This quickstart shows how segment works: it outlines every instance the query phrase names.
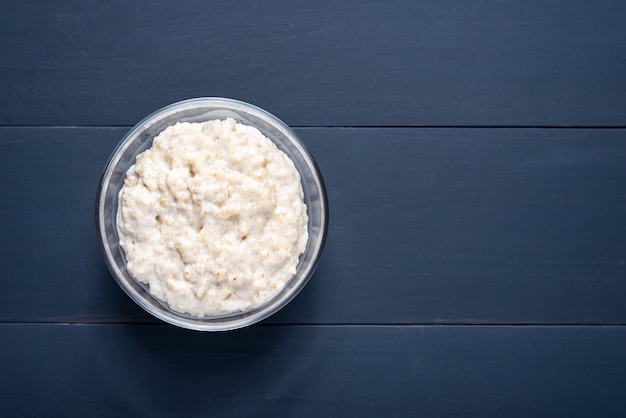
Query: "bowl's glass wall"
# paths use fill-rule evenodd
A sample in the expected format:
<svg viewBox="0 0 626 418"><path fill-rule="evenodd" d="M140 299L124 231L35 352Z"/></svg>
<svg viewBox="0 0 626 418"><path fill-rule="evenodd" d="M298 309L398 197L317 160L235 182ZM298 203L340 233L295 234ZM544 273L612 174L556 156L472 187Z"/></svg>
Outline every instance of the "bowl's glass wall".
<svg viewBox="0 0 626 418"><path fill-rule="evenodd" d="M112 155L104 171L98 192L96 207L96 217L99 239L106 263L117 282L127 294L148 312L169 323L186 328L211 331L240 328L257 322L271 315L287 304L304 286L311 276L319 260L324 244L328 222L328 211L326 193L321 175L313 159L300 140L290 128L270 114L254 106L234 100L215 98L190 99L173 104L154 113L135 126L122 140ZM243 313L199 318L171 310L167 305L150 294L146 285L140 283L132 277L126 266L126 258L119 242L116 221L118 205L118 195L123 183L126 171L135 161L136 156L151 146L153 138L165 128L178 122L202 122L214 119L224 119L229 117L238 122L256 127L290 157L300 173L308 216L309 239L306 250L300 259L296 275L291 279L278 295L264 305Z"/></svg>

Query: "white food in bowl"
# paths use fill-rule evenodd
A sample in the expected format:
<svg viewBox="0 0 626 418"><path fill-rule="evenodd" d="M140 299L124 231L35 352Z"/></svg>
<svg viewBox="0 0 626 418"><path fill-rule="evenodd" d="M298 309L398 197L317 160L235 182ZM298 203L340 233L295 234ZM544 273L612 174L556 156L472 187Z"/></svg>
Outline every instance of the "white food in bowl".
<svg viewBox="0 0 626 418"><path fill-rule="evenodd" d="M117 223L120 244L126 253L128 270L139 281L148 284L150 293L176 311L199 317L247 311L265 303L278 293L295 273L299 258L308 242L307 214L300 177L292 161L256 128L227 119L196 123L178 123L167 128L154 139L152 147L138 156L135 164L129 168L119 196Z"/></svg>

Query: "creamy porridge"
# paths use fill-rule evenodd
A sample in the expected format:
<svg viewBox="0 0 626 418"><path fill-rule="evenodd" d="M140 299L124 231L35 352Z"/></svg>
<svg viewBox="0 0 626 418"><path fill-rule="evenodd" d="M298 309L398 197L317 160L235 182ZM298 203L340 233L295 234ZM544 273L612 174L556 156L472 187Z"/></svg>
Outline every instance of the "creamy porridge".
<svg viewBox="0 0 626 418"><path fill-rule="evenodd" d="M126 252L129 270L138 281L148 284L151 295L166 302L172 309L199 317L248 310L266 302L279 292L296 271L299 256L304 252L308 238L306 207L299 175L292 161L257 129L228 119L196 123L179 123L166 129L155 138L152 147L138 156L135 165L130 167L119 195L117 225L121 245Z"/></svg>

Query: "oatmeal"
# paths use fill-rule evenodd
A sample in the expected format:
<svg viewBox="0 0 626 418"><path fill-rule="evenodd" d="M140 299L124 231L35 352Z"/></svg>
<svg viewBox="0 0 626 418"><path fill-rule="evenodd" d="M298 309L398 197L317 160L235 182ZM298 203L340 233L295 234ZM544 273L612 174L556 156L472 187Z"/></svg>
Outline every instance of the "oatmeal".
<svg viewBox="0 0 626 418"><path fill-rule="evenodd" d="M135 165L130 167L119 195L117 222L120 244L126 253L128 269L136 279L148 285L151 294L166 303L174 310L200 317L248 310L264 303L277 294L296 271L299 256L304 252L308 238L306 209L300 177L292 161L256 128L227 119L196 123L179 123L164 130L154 139L152 147L138 156Z"/></svg>

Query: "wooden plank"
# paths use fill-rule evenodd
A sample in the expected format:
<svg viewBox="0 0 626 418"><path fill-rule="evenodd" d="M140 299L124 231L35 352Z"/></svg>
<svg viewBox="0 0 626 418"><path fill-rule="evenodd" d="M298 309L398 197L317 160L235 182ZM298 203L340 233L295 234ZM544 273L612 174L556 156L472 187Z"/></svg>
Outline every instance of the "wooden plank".
<svg viewBox="0 0 626 418"><path fill-rule="evenodd" d="M3 282L10 290L0 297L6 304L0 311L2 320L36 320L108 321L114 312L122 321L147 318L129 299L118 294L119 288L114 282L102 260L96 236L94 212L97 187L105 164L116 143L120 141L125 129L18 128L0 130L0 227L2 232L0 240L0 264L3 268L1 275Z"/></svg>
<svg viewBox="0 0 626 418"><path fill-rule="evenodd" d="M219 335L188 332L161 325L29 325L1 324L0 330L6 343L0 345L0 413L7 416L218 416L222 417L263 416L318 417L322 416L397 417L433 416L529 417L580 416L623 417L625 413L626 333L625 327L424 327L280 326L260 327Z"/></svg>
<svg viewBox="0 0 626 418"><path fill-rule="evenodd" d="M338 129L311 128L298 130L319 163L328 187L331 215L326 249L318 271L300 296L268 322L304 324L394 324L451 323L626 324L626 222L626 129ZM4 289L0 294L0 321L105 322L145 321L150 319L119 290L103 265L96 242L93 214L94 197L101 170L114 147L126 130L121 128L1 128L0 133L0 260Z"/></svg>
<svg viewBox="0 0 626 418"><path fill-rule="evenodd" d="M626 126L626 118L626 3L611 1L541 1L507 2L492 0L435 2L377 1L256 2L152 1L149 5L140 1L90 2L41 0L6 4L0 17L0 125L131 125L162 106L186 98L204 96L232 97L260 105L295 126L518 126Z"/></svg>

